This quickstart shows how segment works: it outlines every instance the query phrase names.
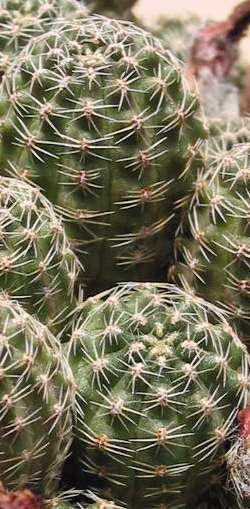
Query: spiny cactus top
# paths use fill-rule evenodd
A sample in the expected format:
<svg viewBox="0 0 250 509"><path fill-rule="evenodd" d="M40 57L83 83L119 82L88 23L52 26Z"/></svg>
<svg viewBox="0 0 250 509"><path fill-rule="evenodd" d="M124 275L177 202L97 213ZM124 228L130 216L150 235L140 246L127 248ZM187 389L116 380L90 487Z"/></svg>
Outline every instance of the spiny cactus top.
<svg viewBox="0 0 250 509"><path fill-rule="evenodd" d="M228 441L232 432L239 409L247 404L249 396L249 357L246 349L216 309L201 299L170 285L136 284L131 283L90 299L84 303L71 340L69 355L81 398L78 402L79 417L74 430L77 438L76 453L82 462L82 469L89 478L90 487L102 497L113 499L116 504L129 509L146 509L166 507L182 508L198 502L214 481L214 477L223 475L222 464ZM213 321L209 321L208 313L214 312Z"/></svg>
<svg viewBox="0 0 250 509"><path fill-rule="evenodd" d="M103 289L116 281L158 279L160 270L168 262L173 236L173 203L190 188L201 138L205 136L204 128L196 112L199 107L197 96L189 90L183 71L173 56L150 35L131 24L101 18L89 17L82 21L59 23L49 32L32 40L2 85L0 103L2 115L1 124L0 170L20 176L24 173L39 184L50 199L59 205L68 223L71 236L83 259L90 287Z"/></svg>
<svg viewBox="0 0 250 509"><path fill-rule="evenodd" d="M53 207L37 188L15 178L0 177L0 286L10 296L20 301L30 314L36 314L42 322L46 324L54 333L63 335L63 330L69 321L69 314L74 308L76 304L74 293L77 277L79 273L80 265L71 249L60 218L54 211Z"/></svg>
<svg viewBox="0 0 250 509"><path fill-rule="evenodd" d="M184 215L182 230L176 240L176 262L170 270L170 277L185 284L194 285L199 294L210 301L222 304L227 310L239 326L241 331L249 339L249 333L244 325L245 320L249 320L250 304L250 270L249 259L250 255L249 222L250 215L249 158L249 143L237 144L237 138L241 136L249 136L249 124L244 127L241 122L241 129L233 135L228 132L209 141L206 158L208 167L207 173L200 176L194 185L194 193L190 200L189 210Z"/></svg>
<svg viewBox="0 0 250 509"><path fill-rule="evenodd" d="M0 299L0 417L0 479L8 489L17 489L28 487L46 496L51 496L58 485L64 460L67 456L72 437L71 406L74 407L74 382L72 373L62 353L60 345L46 327L26 313L20 306L7 299L5 294L1 294Z"/></svg>
<svg viewBox="0 0 250 509"><path fill-rule="evenodd" d="M48 27L51 22L65 16L69 17L75 15L79 17L80 11L84 12L83 7L81 8L76 0L0 0L0 75L9 70L12 61L16 58L21 50L33 36L43 33Z"/></svg>

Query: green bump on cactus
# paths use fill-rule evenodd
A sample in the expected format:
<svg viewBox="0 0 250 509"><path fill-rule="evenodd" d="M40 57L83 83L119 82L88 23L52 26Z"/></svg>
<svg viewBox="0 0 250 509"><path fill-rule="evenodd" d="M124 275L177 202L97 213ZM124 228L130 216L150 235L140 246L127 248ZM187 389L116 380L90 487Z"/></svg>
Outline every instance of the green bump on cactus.
<svg viewBox="0 0 250 509"><path fill-rule="evenodd" d="M217 143L220 147L223 143L224 150L230 150L234 145L242 143L250 143L250 119L247 117L231 118L219 117L217 118L210 118L208 126L209 132L210 137L217 138ZM216 143L215 139L212 143Z"/></svg>
<svg viewBox="0 0 250 509"><path fill-rule="evenodd" d="M76 257L71 250L60 216L55 213L51 204L41 193L38 189L24 182L13 178L0 177L0 286L9 296L19 300L29 313L36 314L41 322L46 324L53 333L61 334L64 339L64 328L70 325L69 315L73 310L76 304L74 293L78 274L80 269L80 265Z"/></svg>
<svg viewBox="0 0 250 509"><path fill-rule="evenodd" d="M247 404L249 381L249 357L246 349L221 314L220 310L191 293L186 292L171 285L141 284L131 283L89 299L82 305L70 343L69 356L80 396L77 403L78 417L75 427L76 445L75 451L82 465L83 472L89 477L89 485L101 497L107 498L128 509L146 509L166 507L193 507L208 490L214 475L222 474L224 457L239 408ZM213 314L213 321L208 318L209 313Z"/></svg>
<svg viewBox="0 0 250 509"><path fill-rule="evenodd" d="M18 55L22 48L28 43L30 39L36 35L41 34L48 29L50 23L61 17L68 16L66 17L84 15L84 7L81 8L76 0L0 0L0 74L7 72L12 62Z"/></svg>
<svg viewBox="0 0 250 509"><path fill-rule="evenodd" d="M184 215L182 228L176 239L176 260L169 273L169 277L185 285L193 286L200 296L224 306L229 313L242 334L249 338L247 321L249 317L250 305L250 270L249 259L250 253L249 224L250 199L249 176L249 143L236 143L240 138L249 137L249 121L244 125L240 120L240 128L233 133L232 129L209 141L206 158L208 168L207 173L201 174L194 186L194 193L190 200L189 209Z"/></svg>
<svg viewBox="0 0 250 509"><path fill-rule="evenodd" d="M51 496L58 485L63 464L68 453L72 438L71 406L74 407L74 378L65 357L63 356L60 343L54 338L46 327L29 315L18 305L2 294L0 300L0 348L1 364L0 373L1 377L0 392L0 479L8 489L19 489L28 487L45 496Z"/></svg>
<svg viewBox="0 0 250 509"><path fill-rule="evenodd" d="M0 162L1 172L18 176L25 175L39 184L51 201L57 203L68 225L68 232L86 267L86 281L94 292L111 286L118 281L164 279L164 267L169 261L177 218L173 216L174 202L188 192L200 161L199 151L201 140L207 134L199 117L199 104L197 96L189 90L182 68L168 50L163 49L160 42L147 33L129 23L109 20L105 18L88 17L82 21L58 23L53 31L32 40L2 85L0 107L2 112Z"/></svg>

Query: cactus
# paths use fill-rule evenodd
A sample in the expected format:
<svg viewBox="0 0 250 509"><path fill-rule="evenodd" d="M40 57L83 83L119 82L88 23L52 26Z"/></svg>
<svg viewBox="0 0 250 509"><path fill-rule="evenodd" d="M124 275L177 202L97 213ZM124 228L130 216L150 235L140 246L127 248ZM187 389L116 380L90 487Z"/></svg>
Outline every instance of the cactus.
<svg viewBox="0 0 250 509"><path fill-rule="evenodd" d="M241 128L236 129L235 134L231 130L210 140L206 156L208 169L206 173L200 176L194 185L194 193L190 200L189 210L184 214L182 228L176 239L175 252L175 261L169 272L170 280L194 287L199 295L212 302L217 302L226 309L235 325L247 342L249 337L248 324L250 307L249 222L250 197L249 190L249 152L248 143L237 143L237 138L249 138L249 122L240 121Z"/></svg>
<svg viewBox="0 0 250 509"><path fill-rule="evenodd" d="M48 28L50 23L60 17L64 17L79 16L84 14L84 7L81 8L76 0L0 0L0 75L4 74L10 68L12 61L16 58L23 47L28 43L30 39L36 35L41 34Z"/></svg>
<svg viewBox="0 0 250 509"><path fill-rule="evenodd" d="M228 475L228 481L233 485L237 497L238 507L241 509L246 509L250 507L249 499L250 493L250 456L249 452L250 426L250 409L249 405L246 409L240 412L238 417L239 427L235 436L234 441L226 456Z"/></svg>
<svg viewBox="0 0 250 509"><path fill-rule="evenodd" d="M201 138L207 134L197 112L199 105L197 96L190 92L182 69L171 54L162 48L161 43L142 30L128 23L108 20L104 18L87 17L83 22L59 23L53 31L32 40L2 85L0 105L2 113L1 129L0 170L20 177L24 172L42 188L49 199L60 207L68 226L68 233L86 268L86 281L92 291L100 290L122 280L163 280L163 266L168 265L177 217L173 217L173 205L189 188L198 163Z"/></svg>
<svg viewBox="0 0 250 509"><path fill-rule="evenodd" d="M196 15L188 15L190 16L178 17L162 17L157 20L157 24L153 29L154 34L162 40L166 46L170 48L173 53L181 60L186 63L188 63L190 59L190 52L196 35L199 31L204 23Z"/></svg>
<svg viewBox="0 0 250 509"><path fill-rule="evenodd" d="M61 474L62 467L70 446L72 438L72 430L71 407L74 408L74 379L68 364L62 352L60 343L54 338L47 328L30 315L25 312L22 307L7 298L5 294L1 294L0 303L0 322L1 334L0 341L1 363L0 406L0 477L6 488L19 490L24 488L28 488L43 496L51 496L57 488Z"/></svg>
<svg viewBox="0 0 250 509"><path fill-rule="evenodd" d="M78 502L76 506L72 505L72 499L75 497L79 497L79 494L83 494L83 493L73 489L69 491L60 492L50 498L45 499L40 495L38 495L26 488L21 490L15 491L11 491L6 489L0 481L0 509L68 509L72 509L77 507L83 508Z"/></svg>
<svg viewBox="0 0 250 509"><path fill-rule="evenodd" d="M129 509L148 509L166 507L194 507L212 484L213 477L224 473L222 464L238 411L247 404L249 377L249 357L246 349L218 310L195 295L169 285L143 284L130 283L89 299L81 306L71 339L68 354L79 394L75 427L75 452L82 466L83 476L87 476L90 488L100 497L111 499L119 506ZM210 322L208 314L214 315Z"/></svg>
<svg viewBox="0 0 250 509"><path fill-rule="evenodd" d="M10 491L5 489L0 481L0 509L44 509L44 505L42 497L31 492L30 490L26 489L18 491Z"/></svg>
<svg viewBox="0 0 250 509"><path fill-rule="evenodd" d="M37 188L17 179L5 177L0 177L0 184L0 283L1 287L9 296L19 300L29 313L36 314L41 322L46 324L53 333L60 334L65 339L66 329L70 324L69 314L73 311L76 304L74 294L77 278L80 268L79 262L71 250L60 217L54 212L53 207Z"/></svg>
<svg viewBox="0 0 250 509"><path fill-rule="evenodd" d="M250 142L250 121L248 117L240 117L237 119L231 117L225 118L216 117L209 119L209 135L213 138L217 138L217 141L213 139L212 144L219 147L224 147L224 150L228 151L232 149L234 145L236 145Z"/></svg>

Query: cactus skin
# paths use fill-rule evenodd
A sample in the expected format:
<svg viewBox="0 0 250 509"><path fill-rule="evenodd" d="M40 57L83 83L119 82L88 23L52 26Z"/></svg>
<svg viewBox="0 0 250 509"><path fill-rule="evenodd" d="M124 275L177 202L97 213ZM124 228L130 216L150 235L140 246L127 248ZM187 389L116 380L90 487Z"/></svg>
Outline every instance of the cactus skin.
<svg viewBox="0 0 250 509"><path fill-rule="evenodd" d="M248 385L249 357L246 349L215 308L196 296L169 285L141 284L131 283L89 299L83 304L70 342L69 357L80 396L77 406L78 418L75 427L76 444L75 451L82 465L82 470L89 478L89 486L101 497L112 499L121 507L144 509L167 507L193 507L207 491L213 475L218 473L218 466L222 463L238 409L246 405L248 396ZM208 313L216 313L212 316L218 323L208 322Z"/></svg>
<svg viewBox="0 0 250 509"><path fill-rule="evenodd" d="M74 407L74 379L68 364L62 352L60 344L44 325L28 314L18 305L2 294L0 301L0 319L1 335L0 339L1 363L0 408L0 477L6 488L19 490L24 488L28 488L43 496L51 496L58 485L63 464L68 452L72 439L72 422L70 409Z"/></svg>
<svg viewBox="0 0 250 509"><path fill-rule="evenodd" d="M232 321L247 342L249 338L248 325L250 309L250 276L249 255L250 251L249 234L249 211L250 207L249 180L249 152L248 143L237 143L240 139L249 137L249 123L241 120L237 130L233 133L232 127L238 123L231 125L227 132L217 136L209 141L206 158L208 170L205 174L201 174L194 186L194 194L189 199L189 210L184 214L182 227L175 243L175 261L169 272L169 279L176 282L193 287L200 296L212 302L222 305L230 315Z"/></svg>
<svg viewBox="0 0 250 509"><path fill-rule="evenodd" d="M69 315L74 309L76 302L74 291L80 267L78 260L71 250L70 245L64 230L60 217L54 212L53 207L37 188L14 178L0 177L0 206L1 210L0 221L0 286L9 296L19 300L29 313L36 314L40 321L46 324L53 333L61 335L65 340L66 329L70 324Z"/></svg>
<svg viewBox="0 0 250 509"><path fill-rule="evenodd" d="M104 18L89 17L81 22L58 24L52 32L32 40L12 70L11 75L2 85L0 106L2 113L0 161L0 172L20 176L24 173L41 186L48 198L59 206L68 225L68 233L86 269L86 283L92 292L113 286L118 281L164 279L164 269L170 258L177 216L173 218L174 202L188 192L198 163L201 138L207 135L198 116L199 106L197 96L190 92L182 69L169 52L162 49L161 43L145 32L128 23L108 20Z"/></svg>
<svg viewBox="0 0 250 509"><path fill-rule="evenodd" d="M69 17L74 16L84 16L84 8L79 6L78 2L74 0L0 0L0 76L8 71L12 62L18 55L22 48L29 42L31 38L44 32L52 21L65 16Z"/></svg>

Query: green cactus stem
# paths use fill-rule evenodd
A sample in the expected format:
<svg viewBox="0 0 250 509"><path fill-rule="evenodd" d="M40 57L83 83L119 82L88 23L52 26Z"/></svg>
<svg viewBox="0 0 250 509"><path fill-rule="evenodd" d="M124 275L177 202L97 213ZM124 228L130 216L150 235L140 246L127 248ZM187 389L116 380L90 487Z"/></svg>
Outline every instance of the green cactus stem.
<svg viewBox="0 0 250 509"><path fill-rule="evenodd" d="M72 425L71 410L74 406L75 385L72 373L62 352L60 343L54 338L47 328L27 313L18 305L2 294L0 298L0 326L1 330L0 343L0 374L1 378L0 391L0 477L6 488L11 489L21 489L28 488L43 496L51 496L58 487L63 464L67 456L72 439Z"/></svg>
<svg viewBox="0 0 250 509"><path fill-rule="evenodd" d="M86 269L84 281L92 293L110 287L118 281L164 279L164 268L169 262L178 216L174 211L174 203L189 191L200 164L200 145L207 132L200 118L198 96L190 90L181 66L168 50L164 50L160 42L144 31L127 22L114 21L99 17L88 17L81 21L57 23L49 33L32 39L2 84L0 106L2 113L1 128L0 173L19 177L24 175L37 183L52 202L57 204L68 226L68 233Z"/></svg>
<svg viewBox="0 0 250 509"><path fill-rule="evenodd" d="M37 315L40 321L48 326L51 331L65 340L66 330L70 325L70 314L76 306L76 300L74 293L77 289L77 277L80 271L80 265L76 257L71 250L60 216L56 214L51 203L43 196L39 189L25 182L12 178L0 177L0 285L7 295L16 299L24 306L29 313Z"/></svg>
<svg viewBox="0 0 250 509"><path fill-rule="evenodd" d="M190 196L188 210L184 212L182 224L175 242L175 261L169 272L169 278L184 285L193 286L200 296L224 307L229 314L233 322L247 342L249 338L249 313L250 309L249 222L250 199L249 176L249 121L242 120L238 123L228 125L229 129L209 140L206 157L207 172L201 173L194 185L193 192Z"/></svg>
<svg viewBox="0 0 250 509"><path fill-rule="evenodd" d="M246 349L222 316L220 311L193 294L169 285L141 284L131 283L89 299L82 306L74 328L69 349L69 357L78 388L77 421L75 425L75 452L82 466L83 478L87 476L90 488L100 497L106 498L127 509L147 509L164 507L179 508L195 507L214 481L223 475L227 445L233 431L239 409L246 406L249 396L249 357Z"/></svg>

